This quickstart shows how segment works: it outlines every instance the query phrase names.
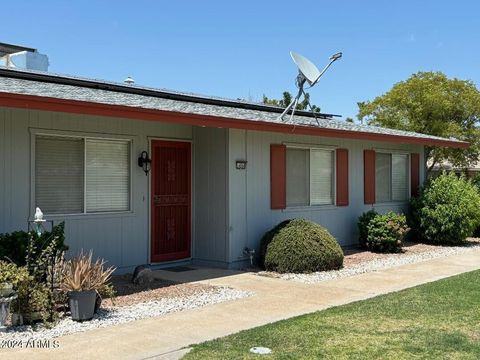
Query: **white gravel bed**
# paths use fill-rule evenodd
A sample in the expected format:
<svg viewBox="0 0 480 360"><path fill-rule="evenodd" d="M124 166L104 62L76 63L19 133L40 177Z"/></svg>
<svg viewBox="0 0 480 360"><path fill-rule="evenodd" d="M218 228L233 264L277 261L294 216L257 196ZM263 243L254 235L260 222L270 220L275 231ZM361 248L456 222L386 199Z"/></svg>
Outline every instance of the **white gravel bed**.
<svg viewBox="0 0 480 360"><path fill-rule="evenodd" d="M357 264L338 270L327 271L304 274L289 273L283 274L264 272L258 274L267 276L271 273L275 277L287 280L292 280L304 283L316 283L350 276L365 273L391 268L403 265L416 263L429 260L468 252L480 248L480 244L474 244L476 245L452 247L439 247L433 250L409 255L400 253L396 254L391 254L385 258L372 260Z"/></svg>
<svg viewBox="0 0 480 360"><path fill-rule="evenodd" d="M99 311L91 321L80 322L76 322L67 317L62 319L52 328L46 328L41 324L34 326L23 326L9 327L6 333L0 333L0 339L3 341L27 341L44 340L79 332L130 322L136 320L160 316L170 313L204 306L247 297L252 296L253 292L239 290L226 287L216 287L216 288L205 290L197 294L184 297L166 298L144 302L133 305L118 307L112 307L101 309Z"/></svg>

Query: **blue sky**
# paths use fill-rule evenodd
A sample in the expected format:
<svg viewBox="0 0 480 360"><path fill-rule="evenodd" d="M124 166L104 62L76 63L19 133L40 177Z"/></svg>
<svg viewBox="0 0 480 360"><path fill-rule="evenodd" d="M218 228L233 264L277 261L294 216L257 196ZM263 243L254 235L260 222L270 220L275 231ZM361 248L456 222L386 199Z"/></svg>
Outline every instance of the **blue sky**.
<svg viewBox="0 0 480 360"><path fill-rule="evenodd" d="M407 78L416 71L444 71L448 76L471 80L478 84L480 80L480 37L479 22L480 4L474 1L289 1L120 1L14 1L2 2L0 41L34 47L50 57L50 71L117 81L131 74L137 84L232 98L248 98L260 100L263 95L279 98L284 90L295 91L294 81L297 71L289 56L289 51L293 50L307 56L321 68L332 54L341 50L345 56L329 70L315 88L310 90L312 101L325 112L355 117L357 110L356 102L371 99L385 92L395 83Z"/></svg>

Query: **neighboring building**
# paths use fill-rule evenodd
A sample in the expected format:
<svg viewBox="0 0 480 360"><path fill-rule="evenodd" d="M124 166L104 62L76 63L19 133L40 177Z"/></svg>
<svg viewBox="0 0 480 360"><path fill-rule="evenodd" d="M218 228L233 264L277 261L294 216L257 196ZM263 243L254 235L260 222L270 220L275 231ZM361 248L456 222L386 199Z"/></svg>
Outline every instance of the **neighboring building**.
<svg viewBox="0 0 480 360"><path fill-rule="evenodd" d="M357 243L357 217L374 206L379 212L404 210L410 196L424 180L424 145L466 148L468 143L421 134L355 124L332 119L331 115L320 114L319 124L308 112L298 112L294 118L295 124L278 121L281 108L121 84L5 68L0 68L0 233L26 228L36 206L40 207L49 219L66 222L66 240L72 252L90 248L124 272L142 263L160 264L187 263L234 268L245 265L249 260L245 248L258 249L261 235L284 219L303 217L325 226L343 246ZM146 151L151 159L151 170L146 174L137 161Z"/></svg>
<svg viewBox="0 0 480 360"><path fill-rule="evenodd" d="M472 164L466 168L462 168L454 167L450 162L445 160L439 164L435 165L430 172L431 176L436 176L444 171L449 172L454 172L457 174L464 174L468 177L474 177L480 174L480 163L478 162ZM431 165L431 162L428 164Z"/></svg>
<svg viewBox="0 0 480 360"><path fill-rule="evenodd" d="M4 66L14 68L30 70L47 71L49 65L48 58L45 54L40 54L36 49L15 45L3 43L0 43L0 66Z"/></svg>

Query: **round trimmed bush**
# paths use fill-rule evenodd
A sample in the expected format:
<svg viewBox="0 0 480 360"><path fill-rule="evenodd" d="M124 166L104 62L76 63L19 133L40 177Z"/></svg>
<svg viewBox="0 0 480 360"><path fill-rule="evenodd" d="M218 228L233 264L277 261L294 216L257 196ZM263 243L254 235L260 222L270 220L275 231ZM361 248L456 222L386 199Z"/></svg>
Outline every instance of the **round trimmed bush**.
<svg viewBox="0 0 480 360"><path fill-rule="evenodd" d="M359 243L361 247L366 248L367 246L368 229L368 225L369 225L371 220L378 214L375 210L370 210L364 213L359 217L357 225L359 230Z"/></svg>
<svg viewBox="0 0 480 360"><path fill-rule="evenodd" d="M259 261L259 263L260 267L265 268L265 258L267 250L268 245L269 245L275 236L275 235L292 221L292 219L289 219L282 222L277 225L272 229L269 231L265 233L260 242Z"/></svg>
<svg viewBox="0 0 480 360"><path fill-rule="evenodd" d="M343 252L340 246L334 237L323 227L313 222L303 219L293 219L281 223L265 235L263 239L265 243L268 242L265 246L265 256L264 265L265 269L282 273L292 272L293 273L303 273L336 269L342 267L343 263Z"/></svg>
<svg viewBox="0 0 480 360"><path fill-rule="evenodd" d="M475 186L463 176L457 177L454 173L449 174L444 173L439 176L428 181L426 185L421 189L418 198L411 199L411 213L409 219L409 223L413 230L414 239L419 241L433 244L448 245L455 245L462 244L468 236L472 236L474 231L480 224L480 195Z"/></svg>
<svg viewBox="0 0 480 360"><path fill-rule="evenodd" d="M367 238L365 245L371 251L387 253L395 253L401 251L402 243L409 229L406 223L406 217L402 214L397 214L393 212L389 212L383 215L377 214L369 221L367 228L368 229Z"/></svg>

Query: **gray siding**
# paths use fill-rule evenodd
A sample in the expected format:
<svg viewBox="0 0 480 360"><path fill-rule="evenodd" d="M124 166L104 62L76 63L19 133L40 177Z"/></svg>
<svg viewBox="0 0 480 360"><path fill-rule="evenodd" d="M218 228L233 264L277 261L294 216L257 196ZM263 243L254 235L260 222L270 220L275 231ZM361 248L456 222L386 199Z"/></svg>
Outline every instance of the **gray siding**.
<svg viewBox="0 0 480 360"><path fill-rule="evenodd" d="M343 246L357 243L357 217L372 207L363 203L363 150L371 148L398 150L419 153L423 160L423 146L328 138L238 130L230 129L229 133L230 169L229 179L230 195L229 209L230 213L230 250L229 254L231 263L245 259L242 253L245 246L258 250L260 239L265 232L283 220L291 218L307 218L325 226L337 239ZM349 207L337 207L333 205L305 207L295 209L275 210L270 210L270 144L290 143L310 145L325 145L349 149ZM385 212L389 210L400 211L405 210L407 203L396 202L374 205L378 212ZM247 170L235 170L235 162L238 158L248 160ZM420 179L424 179L424 167L420 168Z"/></svg>
<svg viewBox="0 0 480 360"><path fill-rule="evenodd" d="M228 256L228 243L227 239L228 219L228 209L227 205L228 193L228 171L227 167L228 155L228 131L225 129L194 127L194 156L195 178L194 183L195 205L194 220L195 226L194 259L196 263L223 266L227 266Z"/></svg>
<svg viewBox="0 0 480 360"><path fill-rule="evenodd" d="M94 249L95 255L105 258L112 264L124 269L149 262L149 189L148 178L136 164L136 159L142 150L148 150L149 138L192 139L192 127L151 121L143 121L39 111L33 111L17 109L0 108L0 233L27 228L27 221L32 216L34 206L31 191L31 157L33 153L31 147L31 133L38 131L46 132L55 131L95 136L124 136L132 139L132 204L130 212L113 214L88 214L52 217L56 221L66 220L66 240L73 254L81 249Z"/></svg>
<svg viewBox="0 0 480 360"><path fill-rule="evenodd" d="M299 217L307 218L326 226L342 245L355 244L357 236L356 222L359 215L372 207L363 204L363 150L367 148L389 149L420 153L423 160L423 147L419 146L271 133L241 130L196 127L172 124L166 116L165 123L28 110L0 108L0 233L27 228L27 221L32 217L35 205L33 200L32 171L34 151L31 147L33 132L47 132L109 137L121 136L132 140L132 200L130 212L111 214L88 214L52 217L56 221L65 220L67 241L72 253L85 249L94 249L95 255L105 258L124 272L139 264L149 262L149 179L136 164L137 156L149 147L149 140L153 138L192 140L193 147L192 196L192 258L195 263L222 266L231 266L246 260L242 252L245 247L258 249L259 241L263 233L284 219ZM349 207L328 206L306 207L298 209L270 210L270 145L274 143L285 143L325 145L349 149ZM375 204L377 211L404 210L406 203ZM235 160L248 160L247 170L236 170ZM419 175L424 179L424 167Z"/></svg>

